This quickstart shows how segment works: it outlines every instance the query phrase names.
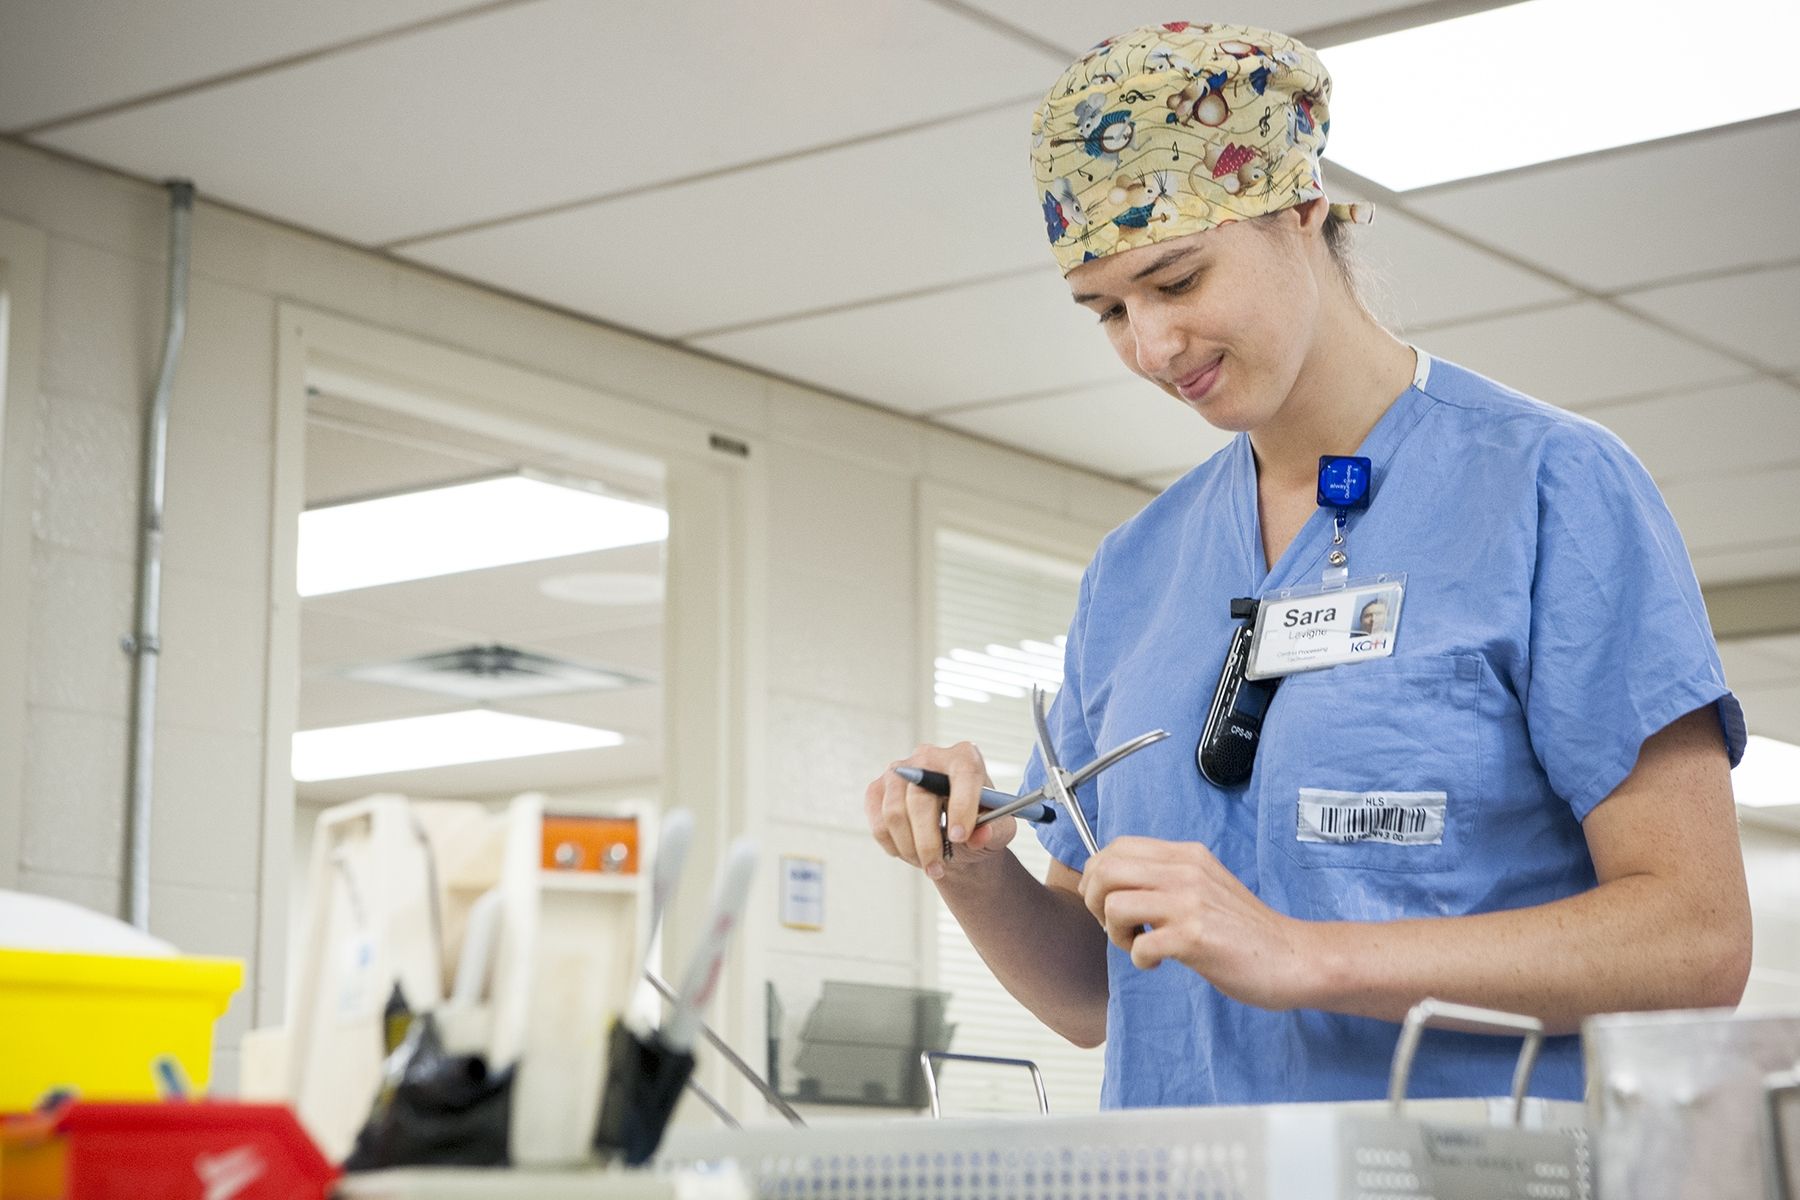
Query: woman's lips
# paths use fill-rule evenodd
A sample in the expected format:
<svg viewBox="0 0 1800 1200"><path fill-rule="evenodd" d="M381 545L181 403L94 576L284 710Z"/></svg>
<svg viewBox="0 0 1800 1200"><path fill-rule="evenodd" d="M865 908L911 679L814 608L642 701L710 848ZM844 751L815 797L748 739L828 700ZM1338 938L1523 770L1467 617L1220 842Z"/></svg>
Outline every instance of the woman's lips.
<svg viewBox="0 0 1800 1200"><path fill-rule="evenodd" d="M1217 378L1223 359L1222 355L1200 371L1178 382L1176 387L1183 399L1191 403L1199 401L1210 391Z"/></svg>

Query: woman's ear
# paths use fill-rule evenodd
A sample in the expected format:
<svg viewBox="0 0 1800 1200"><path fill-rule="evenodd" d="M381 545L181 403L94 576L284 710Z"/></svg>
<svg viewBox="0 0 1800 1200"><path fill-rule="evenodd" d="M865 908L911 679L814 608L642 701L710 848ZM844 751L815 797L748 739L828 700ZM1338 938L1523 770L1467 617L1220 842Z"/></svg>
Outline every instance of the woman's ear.
<svg viewBox="0 0 1800 1200"><path fill-rule="evenodd" d="M1329 201L1322 196L1292 206L1298 218L1300 231L1307 234L1322 233L1326 221L1329 215Z"/></svg>

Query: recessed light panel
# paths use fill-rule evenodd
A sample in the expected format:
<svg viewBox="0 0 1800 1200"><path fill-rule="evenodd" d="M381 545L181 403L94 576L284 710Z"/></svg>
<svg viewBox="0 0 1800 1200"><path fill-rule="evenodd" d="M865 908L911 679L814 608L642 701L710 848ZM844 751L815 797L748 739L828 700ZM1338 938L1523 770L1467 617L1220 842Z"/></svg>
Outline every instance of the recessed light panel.
<svg viewBox="0 0 1800 1200"><path fill-rule="evenodd" d="M1521 3L1327 48L1319 53L1334 79L1327 158L1388 188L1403 191L1735 123L1800 108L1800 72L1785 66L1800 35L1800 4L1792 0L1716 0L1701 7L1661 0L1530 0ZM1623 213L1631 197L1618 197Z"/></svg>
<svg viewBox="0 0 1800 1200"><path fill-rule="evenodd" d="M292 768L294 780L305 783L519 758L621 745L625 738L614 731L487 710L464 711L297 732L293 737Z"/></svg>
<svg viewBox="0 0 1800 1200"><path fill-rule="evenodd" d="M654 506L518 475L502 477L311 510L301 515L297 577L299 595L307 597L659 541L667 538L668 514Z"/></svg>

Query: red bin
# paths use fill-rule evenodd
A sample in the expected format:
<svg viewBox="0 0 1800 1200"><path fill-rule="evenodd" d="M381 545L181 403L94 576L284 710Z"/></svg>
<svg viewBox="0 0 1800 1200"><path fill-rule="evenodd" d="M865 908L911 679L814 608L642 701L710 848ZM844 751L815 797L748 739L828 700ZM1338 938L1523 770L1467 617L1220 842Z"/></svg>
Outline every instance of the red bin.
<svg viewBox="0 0 1800 1200"><path fill-rule="evenodd" d="M76 1102L50 1116L53 1139L30 1155L32 1170L13 1173L0 1166L0 1196L7 1200L324 1200L339 1174L315 1146L289 1109L280 1105L209 1101L127 1104ZM14 1166L28 1165L15 1157Z"/></svg>

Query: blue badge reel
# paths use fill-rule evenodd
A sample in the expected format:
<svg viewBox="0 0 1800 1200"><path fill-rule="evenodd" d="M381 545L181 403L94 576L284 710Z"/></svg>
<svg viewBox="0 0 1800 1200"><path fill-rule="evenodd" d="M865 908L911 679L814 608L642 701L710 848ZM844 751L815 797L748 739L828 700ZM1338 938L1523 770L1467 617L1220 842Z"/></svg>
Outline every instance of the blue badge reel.
<svg viewBox="0 0 1800 1200"><path fill-rule="evenodd" d="M1319 507L1339 509L1341 514L1351 510L1360 510L1368 507L1373 473L1371 460L1365 457L1351 456L1321 456L1319 462L1317 501Z"/></svg>

